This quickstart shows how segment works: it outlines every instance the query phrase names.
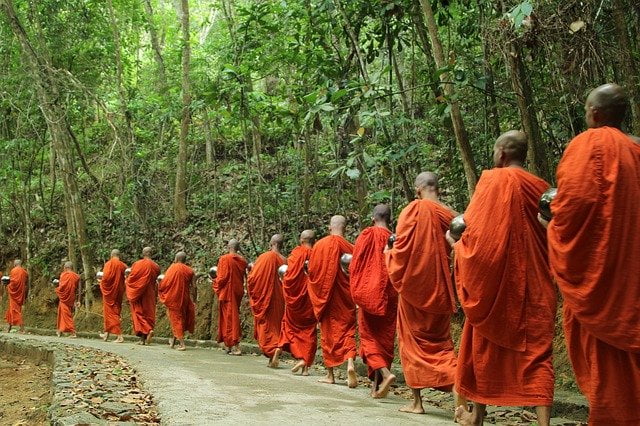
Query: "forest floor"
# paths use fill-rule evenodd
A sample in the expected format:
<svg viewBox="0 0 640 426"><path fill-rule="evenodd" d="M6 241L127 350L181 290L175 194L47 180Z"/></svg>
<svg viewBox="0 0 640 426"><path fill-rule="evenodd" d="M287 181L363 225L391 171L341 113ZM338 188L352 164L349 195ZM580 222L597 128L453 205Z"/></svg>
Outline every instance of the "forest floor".
<svg viewBox="0 0 640 426"><path fill-rule="evenodd" d="M47 419L47 409L51 401L51 369L47 364L36 365L26 360L19 360L12 358L0 357L0 424L7 425L44 425L49 423Z"/></svg>
<svg viewBox="0 0 640 426"><path fill-rule="evenodd" d="M397 410L409 401L409 390L399 385L386 400L374 400L369 397L368 379L363 378L358 389L348 389L342 376L336 385L320 384L317 380L325 373L321 366L313 367L310 377L293 376L289 371L289 361L284 361L279 369L266 368L267 359L261 356L249 355L233 357L218 349L189 348L183 353L159 344L145 347L129 343L117 344L90 339L71 339L32 335L10 334L14 339L35 339L96 348L122 356L135 368L145 389L152 393L158 404L160 415L165 423L211 424L216 422L259 423L274 423L345 424L349 423L368 424L387 422L410 424L451 424L452 406L449 395L435 391L423 393L427 415L421 416L401 413ZM532 424L531 412L520 408L501 408L490 409L488 420L492 423L511 425ZM577 425L584 421L586 412L570 414L562 412L555 414L553 425ZM43 389L40 385L33 389Z"/></svg>

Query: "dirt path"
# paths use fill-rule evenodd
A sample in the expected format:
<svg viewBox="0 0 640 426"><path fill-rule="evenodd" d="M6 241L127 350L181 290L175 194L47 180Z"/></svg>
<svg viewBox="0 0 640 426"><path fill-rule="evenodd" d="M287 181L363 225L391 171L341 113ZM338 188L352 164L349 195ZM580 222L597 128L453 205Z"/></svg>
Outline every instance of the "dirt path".
<svg viewBox="0 0 640 426"><path fill-rule="evenodd" d="M48 424L47 417L47 408L51 401L51 369L46 365L36 365L27 361L10 358L0 357L0 424L7 425L43 425Z"/></svg>
<svg viewBox="0 0 640 426"><path fill-rule="evenodd" d="M245 424L303 423L310 424L359 424L390 423L438 425L451 424L450 413L427 405L427 416L408 415L397 411L407 401L394 395L385 400L376 401L368 397L369 388L362 386L354 390L347 388L343 381L337 385L326 385L316 382L322 373L316 369L311 377L293 376L284 365L276 370L266 368L266 358L249 355L238 357L230 356L219 350L190 348L185 352L180 352L158 345L143 347L128 343L120 344L106 343L98 340L57 338L45 336L11 334L12 338L54 341L97 348L123 356L137 369L146 389L156 397L163 424L210 424L218 422Z"/></svg>

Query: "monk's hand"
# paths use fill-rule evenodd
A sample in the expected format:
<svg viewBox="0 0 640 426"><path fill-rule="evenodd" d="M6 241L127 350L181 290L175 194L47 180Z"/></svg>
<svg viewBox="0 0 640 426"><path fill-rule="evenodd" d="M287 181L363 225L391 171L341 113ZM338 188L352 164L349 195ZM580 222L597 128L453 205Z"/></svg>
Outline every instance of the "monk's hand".
<svg viewBox="0 0 640 426"><path fill-rule="evenodd" d="M450 231L448 229L445 235L445 236L445 237L447 241L451 247L452 249L456 241L451 235Z"/></svg>
<svg viewBox="0 0 640 426"><path fill-rule="evenodd" d="M540 213L538 213L537 218L541 225L546 229L548 228L549 223L550 222L545 219L544 219Z"/></svg>

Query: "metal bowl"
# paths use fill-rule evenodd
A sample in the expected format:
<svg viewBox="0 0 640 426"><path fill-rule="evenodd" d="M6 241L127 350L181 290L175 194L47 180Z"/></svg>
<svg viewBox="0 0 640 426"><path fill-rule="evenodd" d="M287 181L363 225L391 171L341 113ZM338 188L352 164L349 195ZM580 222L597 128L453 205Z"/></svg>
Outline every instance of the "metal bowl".
<svg viewBox="0 0 640 426"><path fill-rule="evenodd" d="M393 248L393 246L396 240L397 239L396 234L391 234L388 239L387 246L389 249Z"/></svg>
<svg viewBox="0 0 640 426"><path fill-rule="evenodd" d="M164 274L160 274L157 278L157 283L160 283L165 277L165 275Z"/></svg>
<svg viewBox="0 0 640 426"><path fill-rule="evenodd" d="M553 215L551 211L551 204L557 194L557 188L552 187L543 193L539 201L539 211L542 218L549 222L552 219Z"/></svg>
<svg viewBox="0 0 640 426"><path fill-rule="evenodd" d="M288 268L288 265L286 264L284 264L280 266L277 271L280 278L280 279L284 279L283 278Z"/></svg>
<svg viewBox="0 0 640 426"><path fill-rule="evenodd" d="M103 271L98 271L96 275L97 280L100 281L103 277L104 274Z"/></svg>
<svg viewBox="0 0 640 426"><path fill-rule="evenodd" d="M8 276L2 276L0 279L3 285L7 286L10 282L10 277Z"/></svg>
<svg viewBox="0 0 640 426"><path fill-rule="evenodd" d="M213 279L215 279L217 276L217 270L218 270L217 266L214 266L210 268L208 273L210 278Z"/></svg>
<svg viewBox="0 0 640 426"><path fill-rule="evenodd" d="M56 287L58 286L60 282L58 278L53 278L51 281L52 286Z"/></svg>
<svg viewBox="0 0 640 426"><path fill-rule="evenodd" d="M342 255L340 259L340 263L342 270L345 274L349 275L349 268L352 258L352 254L346 253Z"/></svg>
<svg viewBox="0 0 640 426"><path fill-rule="evenodd" d="M455 240L458 241L461 237L466 228L466 224L462 214L457 216L451 221L449 229L451 237Z"/></svg>
<svg viewBox="0 0 640 426"><path fill-rule="evenodd" d="M250 264L249 262L246 268L247 272L250 273L254 266L254 264L252 261Z"/></svg>
<svg viewBox="0 0 640 426"><path fill-rule="evenodd" d="M129 276L131 272L131 268L126 268L128 269L125 269L124 273L125 277L128 277Z"/></svg>

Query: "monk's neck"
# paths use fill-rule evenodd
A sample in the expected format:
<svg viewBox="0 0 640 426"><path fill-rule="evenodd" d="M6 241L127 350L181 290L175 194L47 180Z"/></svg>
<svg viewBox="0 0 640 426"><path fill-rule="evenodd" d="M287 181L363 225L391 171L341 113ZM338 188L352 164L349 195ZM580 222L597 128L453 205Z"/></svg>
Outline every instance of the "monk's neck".
<svg viewBox="0 0 640 426"><path fill-rule="evenodd" d="M335 236L342 237L344 236L342 232L330 232L330 235Z"/></svg>
<svg viewBox="0 0 640 426"><path fill-rule="evenodd" d="M381 222L375 222L374 225L375 227L379 227L385 229L389 229L389 227L387 223Z"/></svg>
<svg viewBox="0 0 640 426"><path fill-rule="evenodd" d="M312 245L308 243L304 243L300 245L303 247L305 247L311 249L312 247Z"/></svg>
<svg viewBox="0 0 640 426"><path fill-rule="evenodd" d="M271 248L273 249L269 250L279 255L281 255L281 253L280 249L275 248Z"/></svg>
<svg viewBox="0 0 640 426"><path fill-rule="evenodd" d="M423 200L428 200L433 202L438 203L440 202L438 196L435 194L429 193L418 196L418 199Z"/></svg>
<svg viewBox="0 0 640 426"><path fill-rule="evenodd" d="M504 166L505 168L509 168L524 169L524 165L520 162L513 162L509 163Z"/></svg>

